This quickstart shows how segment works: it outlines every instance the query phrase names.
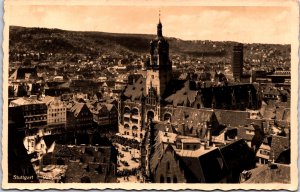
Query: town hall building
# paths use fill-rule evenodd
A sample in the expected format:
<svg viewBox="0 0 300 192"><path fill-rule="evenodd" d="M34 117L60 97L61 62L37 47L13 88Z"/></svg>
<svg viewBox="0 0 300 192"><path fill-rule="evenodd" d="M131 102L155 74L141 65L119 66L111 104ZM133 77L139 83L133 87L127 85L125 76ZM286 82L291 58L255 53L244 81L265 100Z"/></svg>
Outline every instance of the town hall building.
<svg viewBox="0 0 300 192"><path fill-rule="evenodd" d="M230 82L222 83L206 81L181 80L173 78L172 66L172 62L169 57L169 43L162 33L162 24L160 20L157 26L157 34L156 38L150 41L150 57L146 63L146 77L140 77L139 79L128 84L121 95L118 108L119 110L119 134L129 136L139 140L144 138L146 128L150 118L154 121L166 121L172 124L178 124L178 122L186 122L188 118L193 119L195 117L188 117L191 110L198 110L198 113L204 118L199 118L192 124L194 130L199 130L208 123L217 124L212 122L215 118L214 109L235 110L245 111L247 109L258 109L261 103L259 87L253 84L229 83ZM181 116L178 116L179 109Z"/></svg>

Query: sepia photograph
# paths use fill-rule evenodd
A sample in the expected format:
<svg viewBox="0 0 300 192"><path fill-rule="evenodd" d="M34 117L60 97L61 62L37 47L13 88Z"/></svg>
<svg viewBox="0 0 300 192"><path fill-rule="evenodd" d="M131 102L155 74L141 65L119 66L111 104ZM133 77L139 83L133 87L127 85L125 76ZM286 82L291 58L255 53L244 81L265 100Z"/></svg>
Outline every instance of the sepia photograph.
<svg viewBox="0 0 300 192"><path fill-rule="evenodd" d="M2 164L3 176L2 187L20 189L89 189L93 188L146 189L297 189L298 123L297 110L298 100L298 1L274 0L264 4L256 1L227 1L205 1L180 3L176 1L72 1L7 1L5 3L4 27L3 94Z"/></svg>

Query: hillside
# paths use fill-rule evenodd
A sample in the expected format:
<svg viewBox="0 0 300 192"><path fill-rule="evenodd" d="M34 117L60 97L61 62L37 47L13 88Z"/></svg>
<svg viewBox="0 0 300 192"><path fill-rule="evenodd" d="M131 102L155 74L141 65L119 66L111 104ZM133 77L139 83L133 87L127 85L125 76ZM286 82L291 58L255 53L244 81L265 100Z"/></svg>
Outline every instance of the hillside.
<svg viewBox="0 0 300 192"><path fill-rule="evenodd" d="M43 52L60 52L81 53L104 52L109 52L113 50L118 53L130 52L133 53L148 53L149 41L155 37L155 35L135 34L121 34L97 32L83 32L67 31L58 29L36 28L30 28L11 26L9 31L10 33L10 51L21 50L31 50ZM168 38L170 45L170 52L174 54L179 54L200 55L210 53L214 54L220 52L225 53L223 48L227 49L226 46L213 47L203 43L203 41L185 41L174 38ZM225 45L231 46L232 42L228 43ZM220 42L214 42L217 44L225 44Z"/></svg>
<svg viewBox="0 0 300 192"><path fill-rule="evenodd" d="M139 34L122 34L98 32L83 32L69 31L57 29L37 28L29 28L13 26L10 26L9 32L10 36L9 43L9 48L11 53L27 53L31 51L49 53L72 54L76 53L81 54L97 55L102 54L108 54L119 57L125 54L132 54L139 55L148 53L150 39L154 39L155 35ZM219 57L230 58L232 53L232 47L236 42L197 41L186 41L174 38L167 38L169 42L171 55L175 55L197 57ZM246 57L250 50L269 50L273 49L277 51L276 54L278 54L285 58L290 56L290 45L251 44L245 44L245 55Z"/></svg>

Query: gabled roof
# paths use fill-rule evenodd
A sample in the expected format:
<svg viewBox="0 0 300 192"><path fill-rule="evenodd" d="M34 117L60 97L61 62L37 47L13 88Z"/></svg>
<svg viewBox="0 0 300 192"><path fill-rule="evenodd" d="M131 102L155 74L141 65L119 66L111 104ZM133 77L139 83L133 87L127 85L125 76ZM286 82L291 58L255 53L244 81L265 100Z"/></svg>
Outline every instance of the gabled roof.
<svg viewBox="0 0 300 192"><path fill-rule="evenodd" d="M52 135L46 135L48 136L43 136L43 139L47 147L47 148L51 147L51 146L56 140L56 138Z"/></svg>
<svg viewBox="0 0 300 192"><path fill-rule="evenodd" d="M85 106L87 105L84 103L76 103L71 107L70 112L72 112L73 113L76 118L78 115L84 107Z"/></svg>

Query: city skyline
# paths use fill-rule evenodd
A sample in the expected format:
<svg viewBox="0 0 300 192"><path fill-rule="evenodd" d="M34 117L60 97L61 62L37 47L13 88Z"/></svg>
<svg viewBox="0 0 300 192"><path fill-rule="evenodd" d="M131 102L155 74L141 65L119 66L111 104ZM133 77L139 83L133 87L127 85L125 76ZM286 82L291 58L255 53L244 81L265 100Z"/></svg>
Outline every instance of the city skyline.
<svg viewBox="0 0 300 192"><path fill-rule="evenodd" d="M159 9L161 12L161 19L164 26L164 36L179 38L185 40L202 40L225 41L236 41L244 43L264 43L287 44L291 43L290 38L293 32L291 23L287 20L292 12L290 7L246 7L240 6L236 7L230 6L226 7L216 6L193 6L178 7L174 6L127 6L90 6L74 5L70 6L60 5L17 5L19 6L9 5L10 25L29 27L34 27L57 28L65 30L80 31L96 31L116 33L149 34L155 34L155 28L153 25L158 22ZM273 18L271 19L261 19L263 18Z"/></svg>

